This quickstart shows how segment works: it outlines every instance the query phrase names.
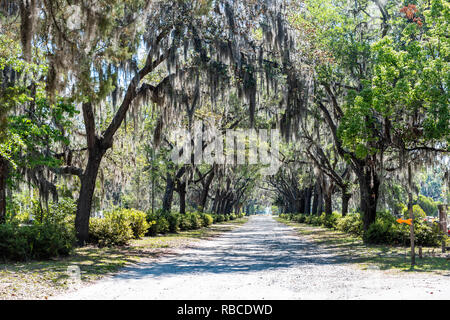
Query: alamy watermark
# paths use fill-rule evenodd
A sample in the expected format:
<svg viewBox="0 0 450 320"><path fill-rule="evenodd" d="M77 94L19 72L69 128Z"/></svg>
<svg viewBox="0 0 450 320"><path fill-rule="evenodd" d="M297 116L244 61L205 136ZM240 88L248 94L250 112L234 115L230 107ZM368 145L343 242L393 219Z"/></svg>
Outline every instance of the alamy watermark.
<svg viewBox="0 0 450 320"><path fill-rule="evenodd" d="M69 265L66 270L66 273L68 277L68 280L67 285L70 287L79 287L81 283L81 271L79 266L75 265Z"/></svg>
<svg viewBox="0 0 450 320"><path fill-rule="evenodd" d="M276 174L281 164L279 158L279 150L280 134L278 129L228 129L222 131L213 126L200 122L195 122L191 130L183 129L177 129L172 131L171 139L174 143L174 147L171 154L172 161L178 164L214 164L229 165L262 164L261 174L266 175L272 175Z"/></svg>

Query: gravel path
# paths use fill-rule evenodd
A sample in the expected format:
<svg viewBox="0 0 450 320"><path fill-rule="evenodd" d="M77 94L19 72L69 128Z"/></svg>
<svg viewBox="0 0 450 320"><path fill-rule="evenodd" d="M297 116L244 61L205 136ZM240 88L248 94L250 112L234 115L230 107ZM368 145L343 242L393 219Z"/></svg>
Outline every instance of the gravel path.
<svg viewBox="0 0 450 320"><path fill-rule="evenodd" d="M353 265L343 263L337 254L331 254L313 243L298 236L291 227L278 223L270 216L252 216L247 223L215 239L202 241L194 247L184 250L176 255L165 257L153 263L147 263L125 269L113 277L104 279L92 285L56 298L57 299L261 299L450 299L450 274L438 275L419 273L388 273L378 270L362 270Z"/></svg>

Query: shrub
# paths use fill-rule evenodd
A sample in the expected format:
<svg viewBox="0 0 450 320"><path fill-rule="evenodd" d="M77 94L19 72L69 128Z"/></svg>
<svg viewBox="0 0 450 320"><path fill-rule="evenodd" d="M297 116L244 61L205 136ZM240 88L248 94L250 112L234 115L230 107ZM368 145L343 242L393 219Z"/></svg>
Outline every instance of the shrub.
<svg viewBox="0 0 450 320"><path fill-rule="evenodd" d="M147 232L147 231L151 225L155 223L153 221L149 223L146 219L146 215L144 212L134 209L122 209L123 212L128 220L129 220L131 229L132 229L134 239L139 239L143 237Z"/></svg>
<svg viewBox="0 0 450 320"><path fill-rule="evenodd" d="M190 217L186 215L181 215L180 222L180 229L183 230L191 230L192 228L192 223Z"/></svg>
<svg viewBox="0 0 450 320"><path fill-rule="evenodd" d="M170 230L170 225L166 217L159 217L156 222L158 233L165 234L169 232Z"/></svg>
<svg viewBox="0 0 450 320"><path fill-rule="evenodd" d="M75 235L72 228L67 228L66 224L48 223L36 223L31 225L21 226L16 223L0 224L0 256L5 259L16 260L47 259L60 256L67 255L71 252L75 243Z"/></svg>
<svg viewBox="0 0 450 320"><path fill-rule="evenodd" d="M38 200L34 199L29 200L31 207L27 210L25 210L18 214L14 214L10 220L11 223L25 224L29 224L35 222L39 224L44 222L49 223L54 223L58 224L62 223L66 223L70 220L73 220L76 209L76 204L75 200L66 197L62 197L56 202L49 201L48 210L43 210L42 206Z"/></svg>
<svg viewBox="0 0 450 320"><path fill-rule="evenodd" d="M425 195L420 194L418 197L417 202L418 204L424 211L428 216L438 216L438 204L440 204L440 202L436 201L429 197L423 196Z"/></svg>
<svg viewBox="0 0 450 320"><path fill-rule="evenodd" d="M349 214L344 217L339 218L336 224L336 228L340 231L358 236L361 236L363 232L363 223L359 213L352 213L350 214Z"/></svg>
<svg viewBox="0 0 450 320"><path fill-rule="evenodd" d="M400 244L405 242L409 234L405 232L400 228L396 227L391 221L384 219L376 219L376 221L369 226L368 230L364 233L363 238L365 242L375 244L381 244L385 243L394 244ZM406 230L406 228L403 229Z"/></svg>
<svg viewBox="0 0 450 320"><path fill-rule="evenodd" d="M180 229L180 220L181 216L180 214L175 212L173 212L166 214L165 217L169 224L169 232L173 233L177 233Z"/></svg>
<svg viewBox="0 0 450 320"><path fill-rule="evenodd" d="M170 230L170 225L167 219L163 216L159 216L155 221L154 225L149 229L153 232L151 232L151 235L164 234L168 233Z"/></svg>
<svg viewBox="0 0 450 320"><path fill-rule="evenodd" d="M327 215L324 212L320 217L320 221L322 225L328 228L335 229L336 231L337 227L337 223L338 221L341 217L341 215L336 212L331 213L333 214Z"/></svg>
<svg viewBox="0 0 450 320"><path fill-rule="evenodd" d="M427 246L438 246L441 244L444 234L440 231L439 226L436 222L431 225L429 225L425 222L421 220L416 220L414 225L415 227L415 231L416 241L418 245Z"/></svg>
<svg viewBox="0 0 450 320"><path fill-rule="evenodd" d="M40 225L31 226L33 237L29 242L32 243L32 259L47 259L53 257L64 256L69 254L72 250L76 241L74 229L74 218L73 214L65 218L60 224L47 222Z"/></svg>
<svg viewBox="0 0 450 320"><path fill-rule="evenodd" d="M47 210L42 210L42 207L37 200L31 200L31 209L23 214L14 216L10 222L0 225L0 257L13 260L47 259L52 257L56 257L69 254L73 249L75 242L74 222L75 202L69 198L61 198L58 203L50 202ZM39 217L32 222L31 218L32 215ZM22 225L25 223L29 225Z"/></svg>
<svg viewBox="0 0 450 320"><path fill-rule="evenodd" d="M420 205L415 204L414 206L413 204L413 214L415 218L424 218L426 217L426 213L425 212L420 206ZM402 209L401 212L404 218L408 219L409 217L408 205L401 205Z"/></svg>
<svg viewBox="0 0 450 320"><path fill-rule="evenodd" d="M149 223L149 228L147 231L146 235L153 236L155 236L158 232L157 227L158 227L156 223L159 216L155 213L147 212L146 219L147 223Z"/></svg>
<svg viewBox="0 0 450 320"><path fill-rule="evenodd" d="M300 214L295 216L295 221L299 223L304 223L305 221L306 216L304 214Z"/></svg>
<svg viewBox="0 0 450 320"><path fill-rule="evenodd" d="M66 217L74 216L76 211L76 203L74 199L68 198L62 198L57 202L52 202L50 203L48 212L44 216L44 220L57 223L66 219Z"/></svg>
<svg viewBox="0 0 450 320"><path fill-rule="evenodd" d="M138 239L144 237L151 225L155 223L154 221L148 221L145 213L141 211L134 209L117 208L105 213L104 218L92 218L90 222L90 241L101 246L126 245L131 239Z"/></svg>
<svg viewBox="0 0 450 320"><path fill-rule="evenodd" d="M148 230L147 235L151 236L155 236L158 234L165 234L169 232L178 232L178 223L176 215L177 214L165 212L161 210L159 210L154 213L148 212L146 221L152 224Z"/></svg>
<svg viewBox="0 0 450 320"><path fill-rule="evenodd" d="M396 222L396 218L388 213L379 213L376 221L372 224L364 235L364 240L369 243L380 244L409 244L410 232L409 226L405 224L400 224ZM414 227L416 244L424 246L439 246L442 236L437 225L430 226L425 222L419 218L414 220Z"/></svg>
<svg viewBox="0 0 450 320"><path fill-rule="evenodd" d="M310 223L315 226L319 226L323 223L322 222L320 218L320 216L312 216L310 221L311 221Z"/></svg>
<svg viewBox="0 0 450 320"><path fill-rule="evenodd" d="M415 219L420 218L425 218L426 216L426 214L424 210L418 205L413 205L413 214L415 218Z"/></svg>
<svg viewBox="0 0 450 320"><path fill-rule="evenodd" d="M11 223L19 223L17 224L26 223L31 223L32 221L32 213L29 211L24 211L26 210L14 215L10 220Z"/></svg>
<svg viewBox="0 0 450 320"><path fill-rule="evenodd" d="M214 221L213 217L210 215L205 213L201 213L203 214L200 214L201 220L202 218L203 223L202 223L204 227L211 225Z"/></svg>
<svg viewBox="0 0 450 320"><path fill-rule="evenodd" d="M237 219L237 216L236 215L232 213L232 214L229 215L229 220L233 220Z"/></svg>
<svg viewBox="0 0 450 320"><path fill-rule="evenodd" d="M215 215L216 218L216 222L224 222L225 220L225 216L221 214L219 214Z"/></svg>
<svg viewBox="0 0 450 320"><path fill-rule="evenodd" d="M131 227L130 220L123 210L115 210L105 213L104 218L90 218L90 241L99 245L100 246L105 246L124 245L128 244L131 239L133 239L133 231Z"/></svg>
<svg viewBox="0 0 450 320"><path fill-rule="evenodd" d="M199 215L200 214L194 213L196 212L192 212L186 214L191 224L191 228L194 229L198 229L202 227L204 225L202 224L202 220Z"/></svg>

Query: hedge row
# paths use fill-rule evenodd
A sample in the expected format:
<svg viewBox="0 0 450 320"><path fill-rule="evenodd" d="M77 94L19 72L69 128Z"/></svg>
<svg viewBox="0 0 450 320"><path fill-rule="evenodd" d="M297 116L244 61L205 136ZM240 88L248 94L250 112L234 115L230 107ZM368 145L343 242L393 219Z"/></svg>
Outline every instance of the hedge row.
<svg viewBox="0 0 450 320"><path fill-rule="evenodd" d="M67 255L71 253L76 242L74 227L74 214L75 206L73 202L63 199L58 203L50 203L48 211L43 212L34 207L35 220L31 221L28 214L21 216L16 216L5 223L0 225L0 258L4 260L38 260Z"/></svg>
<svg viewBox="0 0 450 320"><path fill-rule="evenodd" d="M237 215L233 214L225 215L220 215L196 212L189 212L185 214L181 214L176 212L167 212L159 211L155 213L147 213L147 221L152 224L148 231L148 236L154 236L158 234L175 233L179 231L193 230L208 226L214 223L232 220L243 217L246 214L242 213Z"/></svg>
<svg viewBox="0 0 450 320"><path fill-rule="evenodd" d="M155 236L159 234L175 233L180 231L193 230L211 225L212 223L233 220L244 215L213 215L205 213L195 212L189 212L185 214L181 214L174 212L164 212L160 210L154 213L149 212L147 213L133 209L116 209L106 213L103 218L92 218L90 221L90 242L102 246L127 245L131 239L138 239L144 236Z"/></svg>
<svg viewBox="0 0 450 320"><path fill-rule="evenodd" d="M145 212L134 209L125 209L117 209L105 213L103 218L90 218L89 237L90 242L102 246L124 245L128 244L131 239L138 239L145 236L152 223L147 221Z"/></svg>
<svg viewBox="0 0 450 320"><path fill-rule="evenodd" d="M33 260L46 259L70 254L76 243L74 224L74 217L75 205L72 201L64 201L54 204L50 204L49 210L43 213L33 212L36 219L31 222L29 214L16 216L5 224L0 224L0 259L7 260ZM195 212L184 214L159 212L155 214L147 213L134 209L117 208L104 214L104 218L90 218L89 241L94 244L101 246L127 245L132 239L138 239L144 236L154 236L158 234L173 233L183 230L190 230L202 228L217 222L233 220L244 216L244 214L217 215Z"/></svg>
<svg viewBox="0 0 450 320"><path fill-rule="evenodd" d="M362 238L366 243L377 244L402 245L409 243L409 226L404 224L400 224L396 222L397 218L387 212L378 212L376 221L372 224L366 232L363 231L363 225L361 216L357 213L349 214L344 217L334 211L331 215L327 215L323 214L319 216L315 215L295 214L280 214L280 218L297 222L321 226L340 231ZM435 247L440 245L443 235L439 230L439 227L436 223L431 225L421 219L415 219L414 223L416 244L418 245Z"/></svg>

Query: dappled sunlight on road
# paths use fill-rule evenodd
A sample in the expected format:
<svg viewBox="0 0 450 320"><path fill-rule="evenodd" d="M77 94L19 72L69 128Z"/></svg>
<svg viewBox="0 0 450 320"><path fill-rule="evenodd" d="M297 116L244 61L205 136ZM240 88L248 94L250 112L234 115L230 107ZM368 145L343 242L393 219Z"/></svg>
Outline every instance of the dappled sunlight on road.
<svg viewBox="0 0 450 320"><path fill-rule="evenodd" d="M272 216L252 216L247 223L242 226L211 240L202 241L191 247L178 251L176 255L164 257L157 261L127 268L112 278L101 281L94 285L58 298L77 299L309 299L388 298L392 296L399 298L427 298L431 290L435 296L450 294L450 278L442 276L429 276L401 278L401 276L388 274L378 270L362 270L348 264L348 261L333 250L326 249L298 236L292 227L286 226L275 221Z"/></svg>

